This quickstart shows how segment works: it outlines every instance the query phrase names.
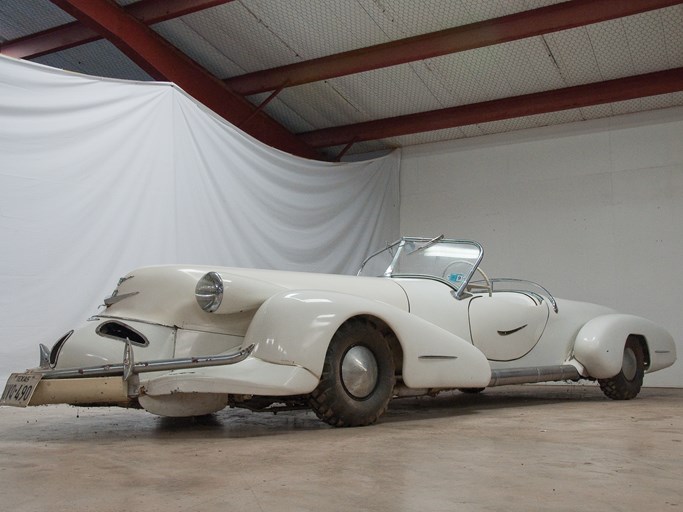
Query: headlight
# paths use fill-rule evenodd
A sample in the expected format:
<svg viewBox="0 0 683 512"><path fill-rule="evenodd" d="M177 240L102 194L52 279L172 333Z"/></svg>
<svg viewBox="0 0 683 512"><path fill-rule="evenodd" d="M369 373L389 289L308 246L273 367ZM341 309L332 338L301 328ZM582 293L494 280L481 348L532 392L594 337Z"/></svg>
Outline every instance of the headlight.
<svg viewBox="0 0 683 512"><path fill-rule="evenodd" d="M224 289L222 277L216 272L209 272L202 277L198 282L195 289L195 297L200 307L207 312L215 312L219 307L222 301Z"/></svg>

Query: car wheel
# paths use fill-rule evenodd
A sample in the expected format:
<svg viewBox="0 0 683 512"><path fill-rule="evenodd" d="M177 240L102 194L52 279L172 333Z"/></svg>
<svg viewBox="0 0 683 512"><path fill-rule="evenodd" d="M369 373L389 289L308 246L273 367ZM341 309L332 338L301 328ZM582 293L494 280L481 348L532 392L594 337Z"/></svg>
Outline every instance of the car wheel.
<svg viewBox="0 0 683 512"><path fill-rule="evenodd" d="M333 426L342 427L364 426L374 423L385 411L392 396L395 382L393 357L384 335L373 325L365 321L353 320L342 325L332 338L325 359L320 382L309 398L309 405L320 419Z"/></svg>
<svg viewBox="0 0 683 512"><path fill-rule="evenodd" d="M644 355L642 345L635 339L629 338L625 345L623 357L622 368L619 374L611 378L598 380L600 387L605 395L610 398L616 400L627 400L635 398L638 394L642 385L644 373Z"/></svg>

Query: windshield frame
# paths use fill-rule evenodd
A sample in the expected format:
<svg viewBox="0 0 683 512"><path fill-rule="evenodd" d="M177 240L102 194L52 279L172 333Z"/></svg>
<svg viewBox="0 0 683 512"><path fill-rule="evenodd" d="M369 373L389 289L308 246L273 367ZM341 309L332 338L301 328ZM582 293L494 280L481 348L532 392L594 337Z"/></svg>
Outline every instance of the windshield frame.
<svg viewBox="0 0 683 512"><path fill-rule="evenodd" d="M361 276L367 263L374 258L388 251L391 257L391 261L382 275L375 277L404 278L416 278L436 280L445 284L453 289L455 297L459 299L463 296L469 283L483 258L484 253L483 248L478 242L470 240L446 239L443 234L435 238L413 237L403 237L367 257L362 264L356 275ZM472 267L456 285L443 276L432 273L419 273L397 271L401 257L413 254L417 252L424 252L431 247L440 245L447 246L460 245L475 249L478 253L476 258L471 260L459 259ZM405 253L408 244L425 244L409 253ZM444 269L459 260L454 259L452 263L445 264Z"/></svg>

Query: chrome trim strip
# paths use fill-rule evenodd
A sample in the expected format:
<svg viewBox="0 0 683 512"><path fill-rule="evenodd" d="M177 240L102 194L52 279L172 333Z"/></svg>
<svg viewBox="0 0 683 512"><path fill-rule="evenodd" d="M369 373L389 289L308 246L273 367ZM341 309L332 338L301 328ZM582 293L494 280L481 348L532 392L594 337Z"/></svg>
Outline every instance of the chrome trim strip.
<svg viewBox="0 0 683 512"><path fill-rule="evenodd" d="M400 239L397 241L390 244L388 242L385 247L371 254L365 258L355 276L360 276L367 262L372 258L387 250L391 250L395 246L399 244L402 240ZM394 258L392 255L392 262Z"/></svg>
<svg viewBox="0 0 683 512"><path fill-rule="evenodd" d="M397 248L396 253L393 257L391 262L389 266L385 271L383 275L385 277L392 277L393 271L405 245L406 245L406 240L401 240L398 244Z"/></svg>
<svg viewBox="0 0 683 512"><path fill-rule="evenodd" d="M93 316L88 319L90 321L98 321L103 319L107 319L118 320L126 322L133 322L156 326L169 328L174 330L175 326L166 324L133 318L103 314L99 314Z"/></svg>
<svg viewBox="0 0 683 512"><path fill-rule="evenodd" d="M34 373L41 373L44 379L56 379L86 377L96 377L119 376L144 373L203 367L220 366L233 364L243 361L253 352L255 345L253 344L246 348L234 353L226 355L219 355L163 360L157 360L134 363L132 356L132 349L130 344L126 344L124 363L90 367L58 369L45 371L38 369Z"/></svg>
<svg viewBox="0 0 683 512"><path fill-rule="evenodd" d="M546 288L532 281L520 279L512 278L494 278L490 280L493 285L497 282L518 283L527 283L537 287L543 291L547 294L547 298L552 305L554 311L558 314L558 307L554 297ZM531 294L541 298L544 298L539 294L530 290L523 289L519 291Z"/></svg>
<svg viewBox="0 0 683 512"><path fill-rule="evenodd" d="M528 326L528 323L517 328L505 331L498 330L497 333L501 336L508 336L520 331Z"/></svg>

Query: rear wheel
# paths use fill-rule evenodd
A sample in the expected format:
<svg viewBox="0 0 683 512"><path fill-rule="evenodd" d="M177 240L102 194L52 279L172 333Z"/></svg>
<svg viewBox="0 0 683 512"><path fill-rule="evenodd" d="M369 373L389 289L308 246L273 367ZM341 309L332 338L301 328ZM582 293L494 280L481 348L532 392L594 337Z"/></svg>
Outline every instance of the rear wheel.
<svg viewBox="0 0 683 512"><path fill-rule="evenodd" d="M642 346L635 338L629 338L625 344L621 371L616 376L606 379L598 379L600 387L605 395L610 398L616 400L627 400L635 398L638 394L642 386L644 371L644 355Z"/></svg>
<svg viewBox="0 0 683 512"><path fill-rule="evenodd" d="M393 357L385 337L377 328L368 322L360 320L352 320L342 325L332 339L326 355L320 382L309 398L309 405L320 419L331 425L339 427L363 426L374 423L386 409L392 396L395 382Z"/></svg>

